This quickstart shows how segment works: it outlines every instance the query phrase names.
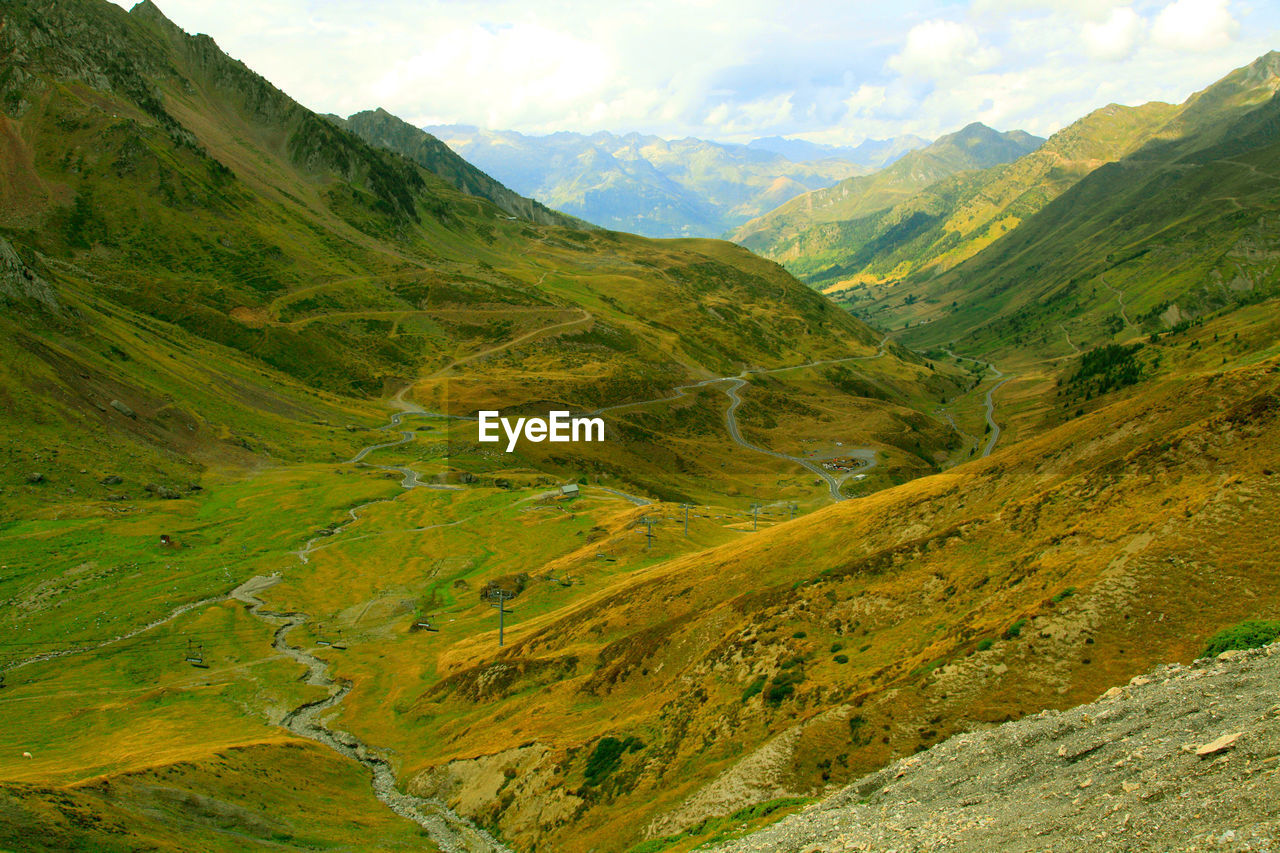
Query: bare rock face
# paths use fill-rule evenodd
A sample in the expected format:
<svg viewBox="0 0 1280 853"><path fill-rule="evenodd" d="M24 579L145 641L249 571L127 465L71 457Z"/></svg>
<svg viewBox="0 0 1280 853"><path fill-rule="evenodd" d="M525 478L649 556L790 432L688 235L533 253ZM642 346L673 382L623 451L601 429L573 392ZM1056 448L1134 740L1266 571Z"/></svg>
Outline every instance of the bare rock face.
<svg viewBox="0 0 1280 853"><path fill-rule="evenodd" d="M40 276L24 262L7 239L0 237L0 302L33 304L44 310L54 314L62 314L62 308L52 287Z"/></svg>
<svg viewBox="0 0 1280 853"><path fill-rule="evenodd" d="M719 851L900 850L996 851L1013 850L1280 850L1280 765L1280 643L1263 648L1162 667L1105 693L1098 701L1062 712L1046 712L976 733L964 733L861 779L826 800L758 832L714 849Z"/></svg>

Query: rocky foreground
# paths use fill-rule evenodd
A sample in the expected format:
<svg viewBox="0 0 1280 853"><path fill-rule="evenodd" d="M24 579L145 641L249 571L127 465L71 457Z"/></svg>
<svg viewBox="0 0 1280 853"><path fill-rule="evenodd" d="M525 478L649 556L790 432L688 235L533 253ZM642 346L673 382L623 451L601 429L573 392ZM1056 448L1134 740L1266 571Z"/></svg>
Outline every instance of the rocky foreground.
<svg viewBox="0 0 1280 853"><path fill-rule="evenodd" d="M1280 851L1280 643L1247 652L1233 651L1189 665L1169 664L1108 691L1098 701L1062 712L1049 711L984 731L960 735L853 783L835 795L757 833L716 848L722 851L959 851L1201 850Z"/></svg>

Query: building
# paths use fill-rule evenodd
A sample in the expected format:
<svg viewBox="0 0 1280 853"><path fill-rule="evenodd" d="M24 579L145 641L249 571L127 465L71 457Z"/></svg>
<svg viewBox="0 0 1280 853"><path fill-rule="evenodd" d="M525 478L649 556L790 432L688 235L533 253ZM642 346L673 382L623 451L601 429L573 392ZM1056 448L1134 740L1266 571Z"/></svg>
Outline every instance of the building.
<svg viewBox="0 0 1280 853"><path fill-rule="evenodd" d="M578 484L574 483L570 483L560 487L560 494L562 498L574 498L578 497L580 493Z"/></svg>

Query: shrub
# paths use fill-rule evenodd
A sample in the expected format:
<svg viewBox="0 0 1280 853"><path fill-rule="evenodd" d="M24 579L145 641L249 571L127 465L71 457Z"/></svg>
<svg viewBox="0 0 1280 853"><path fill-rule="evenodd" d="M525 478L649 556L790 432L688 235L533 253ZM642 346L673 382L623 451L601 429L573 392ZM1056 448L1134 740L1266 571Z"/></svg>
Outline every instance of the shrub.
<svg viewBox="0 0 1280 853"><path fill-rule="evenodd" d="M1052 601L1058 603L1073 595L1076 591L1076 587L1069 587L1052 596Z"/></svg>
<svg viewBox="0 0 1280 853"><path fill-rule="evenodd" d="M796 639L803 639L807 637L807 633L802 630L793 633L792 637Z"/></svg>
<svg viewBox="0 0 1280 853"><path fill-rule="evenodd" d="M1010 639L1018 637L1021 633L1026 624L1027 620L1026 617L1018 620L1005 631L1004 636L1005 639Z"/></svg>
<svg viewBox="0 0 1280 853"><path fill-rule="evenodd" d="M991 648L994 644L994 640L991 638L984 638L977 643L977 651L985 651Z"/></svg>
<svg viewBox="0 0 1280 853"><path fill-rule="evenodd" d="M834 661L839 664L846 664L849 659L847 655L842 654L838 654L834 656Z"/></svg>
<svg viewBox="0 0 1280 853"><path fill-rule="evenodd" d="M754 680L743 690L742 699L744 703L762 691L767 679L765 675L760 675Z"/></svg>
<svg viewBox="0 0 1280 853"><path fill-rule="evenodd" d="M616 768L624 752L639 750L644 744L637 738L631 737L621 740L611 736L606 736L598 741L595 749L588 759L584 775L586 783L590 785L598 785Z"/></svg>
<svg viewBox="0 0 1280 853"><path fill-rule="evenodd" d="M833 653L841 652L844 648L843 644L839 642L833 642L829 650Z"/></svg>
<svg viewBox="0 0 1280 853"><path fill-rule="evenodd" d="M1248 620L1220 631L1210 639L1200 657L1212 657L1224 651L1258 648L1274 641L1280 636L1280 621Z"/></svg>
<svg viewBox="0 0 1280 853"><path fill-rule="evenodd" d="M805 677L803 669L789 669L780 672L774 676L773 680L764 694L764 700L767 704L776 707L795 692L795 685L804 681Z"/></svg>

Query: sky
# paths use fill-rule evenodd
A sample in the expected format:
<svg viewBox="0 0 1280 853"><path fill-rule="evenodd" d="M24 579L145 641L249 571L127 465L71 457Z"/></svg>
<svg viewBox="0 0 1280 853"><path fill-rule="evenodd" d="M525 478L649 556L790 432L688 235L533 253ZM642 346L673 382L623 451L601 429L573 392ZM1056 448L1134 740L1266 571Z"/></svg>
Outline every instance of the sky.
<svg viewBox="0 0 1280 853"><path fill-rule="evenodd" d="M835 145L908 133L933 138L974 121L1045 136L1106 103L1177 102L1280 44L1280 3L1268 0L901 0L893 2L817 2L813 0L640 0L617 4L571 0L370 0L358 4L333 0L156 0L162 11L185 31L208 33L227 52L315 111L344 115L379 106L417 125L463 124L528 133L613 131L739 142L779 134Z"/></svg>

